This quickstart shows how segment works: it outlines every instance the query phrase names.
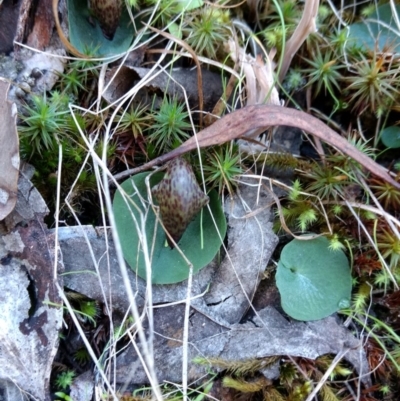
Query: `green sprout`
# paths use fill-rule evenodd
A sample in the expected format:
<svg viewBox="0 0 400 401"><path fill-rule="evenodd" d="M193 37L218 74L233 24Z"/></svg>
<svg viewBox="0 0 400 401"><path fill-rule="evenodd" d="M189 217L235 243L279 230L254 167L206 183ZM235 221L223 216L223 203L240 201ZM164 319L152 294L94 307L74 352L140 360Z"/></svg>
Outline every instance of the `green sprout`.
<svg viewBox="0 0 400 401"><path fill-rule="evenodd" d="M212 7L205 7L200 9L192 21L188 22L188 25L184 32L188 34L187 40L188 44L193 48L196 53L210 58L215 59L217 51L228 39L229 31L227 27L228 16L226 12Z"/></svg>
<svg viewBox="0 0 400 401"><path fill-rule="evenodd" d="M189 134L187 131L192 127L187 121L189 115L188 112L184 111L185 106L184 104L180 104L176 98L171 99L165 97L158 112L154 116L154 122L151 128L151 132L148 136L148 141L150 141L159 153L163 153L179 146L184 140L189 138Z"/></svg>
<svg viewBox="0 0 400 401"><path fill-rule="evenodd" d="M336 105L339 105L340 103L335 94L335 89L340 91L339 81L342 79L342 75L339 71L345 67L337 63L337 60L334 56L333 51L327 50L322 54L320 47L318 47L312 59L308 59L304 60L309 64L310 67L302 70L302 73L307 75L308 79L308 86L315 85L313 93L315 98L320 93L322 89L330 94Z"/></svg>
<svg viewBox="0 0 400 401"><path fill-rule="evenodd" d="M216 188L220 194L226 188L231 196L233 195L234 189L236 187L235 178L243 173L243 170L240 164L240 156L237 152L237 147L232 144L223 145L212 150L203 166L206 182L211 188Z"/></svg>
<svg viewBox="0 0 400 401"><path fill-rule="evenodd" d="M364 55L360 54L361 60L352 63L356 73L345 80L349 83L346 89L351 92L350 101L353 105L353 109L358 111L360 114L367 110L376 111L379 109L386 110L390 108L391 103L395 102L398 98L400 94L398 87L398 68L389 70L385 64L385 57L374 53L372 57L368 59Z"/></svg>
<svg viewBox="0 0 400 401"><path fill-rule="evenodd" d="M55 381L55 385L59 388L63 390L65 390L69 387L70 387L73 382L74 377L75 379L76 374L73 370L68 370L63 372L58 375Z"/></svg>
<svg viewBox="0 0 400 401"><path fill-rule="evenodd" d="M54 91L49 99L45 93L43 96L37 95L33 95L31 99L31 105L26 105L21 116L22 123L19 127L19 132L21 136L21 148L30 149L30 158L35 154L42 155L44 150L48 150L52 151L56 148L57 142L60 138L68 134L68 127L67 120L69 115L68 104L69 100L67 96Z"/></svg>

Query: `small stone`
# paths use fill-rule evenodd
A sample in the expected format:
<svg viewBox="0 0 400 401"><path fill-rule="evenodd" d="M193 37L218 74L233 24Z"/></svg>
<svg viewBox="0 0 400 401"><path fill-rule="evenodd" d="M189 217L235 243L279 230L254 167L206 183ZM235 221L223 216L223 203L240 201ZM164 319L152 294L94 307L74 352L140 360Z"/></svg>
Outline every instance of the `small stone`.
<svg viewBox="0 0 400 401"><path fill-rule="evenodd" d="M23 82L19 83L19 88L23 90L25 93L29 93L31 92L31 88L29 84L26 82Z"/></svg>
<svg viewBox="0 0 400 401"><path fill-rule="evenodd" d="M30 75L32 75L30 76L36 79L40 78L43 74L41 70L39 68L35 67L36 68L33 68Z"/></svg>
<svg viewBox="0 0 400 401"><path fill-rule="evenodd" d="M26 94L21 88L17 87L15 90L15 95L19 98L24 98Z"/></svg>
<svg viewBox="0 0 400 401"><path fill-rule="evenodd" d="M35 79L32 77L28 77L25 82L31 87L33 87L35 84Z"/></svg>

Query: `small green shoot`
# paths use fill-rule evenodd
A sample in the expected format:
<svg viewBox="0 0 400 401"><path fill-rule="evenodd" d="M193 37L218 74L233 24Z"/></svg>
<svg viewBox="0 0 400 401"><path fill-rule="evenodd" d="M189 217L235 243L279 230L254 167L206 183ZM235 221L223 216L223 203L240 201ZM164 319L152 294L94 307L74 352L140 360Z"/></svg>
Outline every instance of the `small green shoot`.
<svg viewBox="0 0 400 401"><path fill-rule="evenodd" d="M58 140L65 136L68 128L67 121L69 112L68 107L69 100L67 96L55 91L48 99L47 96L33 95L31 99L32 105L25 105L21 118L23 124L19 126L19 132L21 136L21 146L30 149L30 158L35 154L41 155L45 150L54 151Z"/></svg>
<svg viewBox="0 0 400 401"><path fill-rule="evenodd" d="M75 371L70 370L66 370L68 371L61 372L57 377L55 381L55 385L62 390L66 390L69 386L70 387L76 375Z"/></svg>
<svg viewBox="0 0 400 401"><path fill-rule="evenodd" d="M154 123L152 124L150 133L148 136L148 141L150 141L160 154L161 154L179 146L184 140L189 138L188 130L192 127L188 122L188 114L185 110L185 104L180 104L176 98L169 99L168 97L165 97L162 103L159 111L154 114Z"/></svg>
<svg viewBox="0 0 400 401"><path fill-rule="evenodd" d="M306 61L310 67L300 71L308 77L308 85L314 85L314 89L313 93L316 97L324 88L324 94L329 93L336 105L341 104L334 91L340 91L340 87L339 83L342 79L342 75L340 71L344 68L337 60L332 51L327 50L322 54L320 47L318 47L312 59L307 59Z"/></svg>
<svg viewBox="0 0 400 401"><path fill-rule="evenodd" d="M226 189L232 197L237 185L234 178L244 173L240 163L240 156L237 151L238 151L237 146L231 144L227 144L213 149L208 156L208 160L204 163L203 168L206 179L206 184L208 184L210 188L216 188L220 194Z"/></svg>
<svg viewBox="0 0 400 401"><path fill-rule="evenodd" d="M184 32L187 34L187 42L194 50L198 54L214 59L219 48L228 40L229 31L226 26L229 22L229 15L226 11L209 6L206 6L198 11L193 20L189 22Z"/></svg>

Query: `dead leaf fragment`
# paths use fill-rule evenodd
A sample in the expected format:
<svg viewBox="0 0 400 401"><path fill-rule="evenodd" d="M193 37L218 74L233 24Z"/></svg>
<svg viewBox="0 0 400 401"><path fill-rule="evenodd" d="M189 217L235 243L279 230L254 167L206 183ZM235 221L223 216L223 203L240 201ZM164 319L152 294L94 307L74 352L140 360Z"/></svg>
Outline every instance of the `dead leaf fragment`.
<svg viewBox="0 0 400 401"><path fill-rule="evenodd" d="M262 104L281 106L281 102L279 98L279 94L276 88L273 72L273 57L269 54L263 59L260 55L255 58L251 55L246 53L244 49L237 44L234 40L230 39L227 45L230 52L230 56L236 64L237 62L246 79L245 87L247 96L246 103L247 106ZM259 135L255 135L252 137L256 137Z"/></svg>
<svg viewBox="0 0 400 401"><path fill-rule="evenodd" d="M279 72L279 81L283 82L292 60L294 56L297 52L301 46L310 34L317 31L316 24L315 20L317 16L320 2L319 0L306 0L304 6L303 14L299 23L291 37L286 44L283 60L281 68Z"/></svg>
<svg viewBox="0 0 400 401"><path fill-rule="evenodd" d="M3 220L14 208L17 198L17 186L20 162L19 153L19 144L16 126L16 106L7 100L7 95L10 84L0 78L0 220Z"/></svg>

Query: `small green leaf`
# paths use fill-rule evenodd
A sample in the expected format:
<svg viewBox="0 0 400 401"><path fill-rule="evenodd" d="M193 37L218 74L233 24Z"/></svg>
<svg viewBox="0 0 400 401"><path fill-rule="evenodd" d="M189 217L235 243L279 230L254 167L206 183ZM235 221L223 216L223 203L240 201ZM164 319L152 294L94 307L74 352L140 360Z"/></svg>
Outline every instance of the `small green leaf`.
<svg viewBox="0 0 400 401"><path fill-rule="evenodd" d="M400 127L398 126L391 126L384 129L381 134L381 139L383 144L388 148L400 148Z"/></svg>
<svg viewBox="0 0 400 401"><path fill-rule="evenodd" d="M310 240L293 240L283 248L276 275L276 281L281 297L282 308L290 316L298 320L306 321L322 319L332 314L350 303L352 283L348 259L342 251L329 249L329 240L323 236Z"/></svg>
<svg viewBox="0 0 400 401"><path fill-rule="evenodd" d="M57 397L66 401L73 401L71 397L68 395L62 392L56 392L54 395Z"/></svg>
<svg viewBox="0 0 400 401"><path fill-rule="evenodd" d="M145 227L148 247L152 257L151 262L152 274L151 281L155 284L170 284L180 282L188 278L189 274L189 267L177 249L170 249L166 244L166 234L157 220L152 208L149 207L145 179L150 173L140 173L123 182L121 187L131 198L126 199L119 190L115 193L113 205L113 210L124 256L131 268L142 278L146 280L146 267L141 242L133 218L141 225L141 219L145 217ZM213 259L219 250L222 243L219 237L223 239L226 233L226 221L217 192L213 191L209 193L212 216L206 206L189 225L178 244L181 250L193 265L193 270L195 274ZM162 179L164 174L160 172L152 175L150 179L151 188ZM214 225L212 215L217 225L220 235ZM138 192L145 204L142 204ZM138 191L136 193L134 184Z"/></svg>
<svg viewBox="0 0 400 401"><path fill-rule="evenodd" d="M89 48L91 51L90 55L103 56L110 56L122 53L128 49L131 44L135 34L134 28L126 9L123 10L121 17L119 26L116 31L113 40L106 39L103 34L97 21L93 25L90 21L90 14L87 1L77 0L67 0L68 12L69 34L69 40L74 47L82 53L86 53Z"/></svg>

